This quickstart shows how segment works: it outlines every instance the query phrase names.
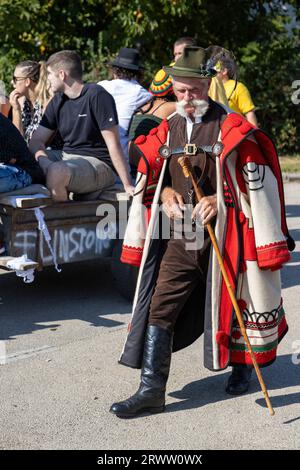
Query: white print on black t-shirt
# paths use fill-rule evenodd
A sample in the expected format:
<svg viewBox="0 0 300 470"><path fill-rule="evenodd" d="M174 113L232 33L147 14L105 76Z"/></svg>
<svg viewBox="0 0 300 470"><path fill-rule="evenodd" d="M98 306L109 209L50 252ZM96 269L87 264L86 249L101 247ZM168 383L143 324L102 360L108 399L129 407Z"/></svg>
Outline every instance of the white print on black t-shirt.
<svg viewBox="0 0 300 470"><path fill-rule="evenodd" d="M79 114L78 117L87 117L87 114Z"/></svg>

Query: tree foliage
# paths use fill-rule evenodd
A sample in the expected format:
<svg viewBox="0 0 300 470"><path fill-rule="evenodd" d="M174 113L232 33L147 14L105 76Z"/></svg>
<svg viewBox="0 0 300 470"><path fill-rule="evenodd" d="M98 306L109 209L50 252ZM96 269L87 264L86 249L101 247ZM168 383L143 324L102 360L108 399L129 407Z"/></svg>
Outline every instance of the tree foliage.
<svg viewBox="0 0 300 470"><path fill-rule="evenodd" d="M291 102L293 80L300 79L299 30L299 12L296 0L287 2L278 1L266 2L259 0L229 0L225 1L205 0L124 0L30 0L0 0L0 78L6 82L9 92L9 83L14 67L21 59L45 59L52 53L61 49L76 49L83 58L86 78L93 80L103 78L108 74L104 62L117 52L121 46L139 47L146 67L145 83L149 82L154 72L172 59L172 44L180 36L196 36L200 45L219 44L233 51L240 66L240 79L248 85L256 105L260 124L274 136L281 153L300 152L299 131L297 137L297 124L299 120L299 107Z"/></svg>

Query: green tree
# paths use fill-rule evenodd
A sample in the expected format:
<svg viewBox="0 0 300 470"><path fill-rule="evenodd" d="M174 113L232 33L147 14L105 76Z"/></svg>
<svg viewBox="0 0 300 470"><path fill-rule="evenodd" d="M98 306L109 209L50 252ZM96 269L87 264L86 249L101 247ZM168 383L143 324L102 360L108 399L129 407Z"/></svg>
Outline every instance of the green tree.
<svg viewBox="0 0 300 470"><path fill-rule="evenodd" d="M76 49L83 58L85 77L92 80L97 80L106 76L107 72L104 62L113 56L122 46L139 47L146 68L144 81L148 84L156 70L172 60L172 44L178 37L187 35L197 37L199 45L219 44L233 51L240 66L240 77L248 86L258 107L258 115L261 125L274 136L281 152L300 152L300 143L296 127L299 120L299 107L291 103L292 81L300 79L299 36L299 12L297 8L297 0L285 2L279 1L266 2L261 0L229 0L225 1L207 0L139 0L84 0L71 1L47 0L0 0L0 78L4 79L9 89L9 82L15 65L26 58L45 59L52 53L63 48Z"/></svg>

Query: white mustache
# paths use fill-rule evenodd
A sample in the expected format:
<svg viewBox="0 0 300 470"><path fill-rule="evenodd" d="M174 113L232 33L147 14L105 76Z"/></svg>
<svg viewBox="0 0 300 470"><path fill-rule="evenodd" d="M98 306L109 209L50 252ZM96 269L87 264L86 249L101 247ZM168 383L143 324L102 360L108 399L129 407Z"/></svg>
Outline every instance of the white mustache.
<svg viewBox="0 0 300 470"><path fill-rule="evenodd" d="M209 106L208 101L195 99L190 101L182 100L176 103L176 109L177 113L186 118L188 114L186 113L185 108L186 105L190 105L194 107L195 109L193 115L195 117L200 117L204 116Z"/></svg>

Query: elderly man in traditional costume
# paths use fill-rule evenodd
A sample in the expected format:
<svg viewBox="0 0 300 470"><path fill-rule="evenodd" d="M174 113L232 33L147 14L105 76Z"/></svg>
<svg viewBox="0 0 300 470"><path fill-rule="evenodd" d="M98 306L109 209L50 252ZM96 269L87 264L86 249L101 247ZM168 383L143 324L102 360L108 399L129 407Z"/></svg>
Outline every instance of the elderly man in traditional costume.
<svg viewBox="0 0 300 470"><path fill-rule="evenodd" d="M188 46L173 67L165 67L166 72L171 74L177 99L177 112L163 122L146 137L141 135L135 142L141 155L137 184L123 246L122 261L140 266L132 317L128 330L128 334L119 362L134 368L141 368L141 382L137 392L126 400L112 405L110 411L119 417L132 417L145 412L156 413L165 410L165 393L172 353L188 346L204 332L204 366L213 371L221 371L232 365L233 369L225 390L231 394L241 394L248 390L252 362L238 323L206 229L202 246L192 250L185 233L179 238L173 220L183 216L187 203L193 206L191 217L213 225L229 278L242 312L245 326L258 364L263 367L275 361L278 344L288 330L281 298L280 269L290 258L287 243L288 233L285 216L283 187L278 159L273 143L262 131L254 127L242 117L207 97L211 79L216 73L214 66L214 47L206 49ZM184 177L178 160L181 155L187 155L205 195L201 202L196 202L192 183ZM159 213L158 207L161 202L168 217L173 221L170 239L166 241L154 236ZM137 237L138 213L146 217L147 230L144 239ZM146 213L140 210L145 205Z"/></svg>

